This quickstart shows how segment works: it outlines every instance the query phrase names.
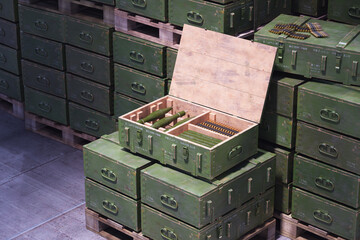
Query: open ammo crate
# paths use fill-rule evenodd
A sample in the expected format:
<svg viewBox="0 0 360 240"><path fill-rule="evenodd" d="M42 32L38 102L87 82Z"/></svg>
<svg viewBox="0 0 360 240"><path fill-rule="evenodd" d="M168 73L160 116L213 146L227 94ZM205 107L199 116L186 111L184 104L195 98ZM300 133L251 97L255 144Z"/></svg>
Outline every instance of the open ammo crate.
<svg viewBox="0 0 360 240"><path fill-rule="evenodd" d="M185 25L176 62L169 95L141 107L131 112L119 117L119 137L120 145L132 151L158 160L162 163L181 169L195 176L205 178L210 180L248 158L257 153L258 133L258 127L261 117L275 58L277 48L190 26ZM172 106L172 110L164 116L169 116L185 109L186 115L176 120L180 121L185 118L192 117L189 121L168 130L175 122L163 128L157 129L151 128L152 122L141 124L137 121L155 111ZM230 131L232 134L224 134L203 127L205 122L217 125L222 130ZM184 133L189 131L196 134L196 142L183 137ZM214 145L200 144L202 135L205 143L210 139L215 139Z"/></svg>

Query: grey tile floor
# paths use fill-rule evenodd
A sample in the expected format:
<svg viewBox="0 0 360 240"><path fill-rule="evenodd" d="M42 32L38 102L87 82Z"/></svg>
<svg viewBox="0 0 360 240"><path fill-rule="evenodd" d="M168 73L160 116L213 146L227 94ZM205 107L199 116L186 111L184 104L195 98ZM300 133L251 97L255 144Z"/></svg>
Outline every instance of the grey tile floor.
<svg viewBox="0 0 360 240"><path fill-rule="evenodd" d="M64 239L104 239L85 229L85 218L84 214L85 204L83 164L81 151L43 137L25 130L23 121L15 118L0 110L0 235L0 239L30 239L35 240Z"/></svg>
<svg viewBox="0 0 360 240"><path fill-rule="evenodd" d="M85 197L82 152L78 150L28 131L24 130L24 122L0 110L0 239L33 240L69 240L73 239L80 240L95 240L103 238L85 229ZM279 236L278 240L287 240L289 239Z"/></svg>

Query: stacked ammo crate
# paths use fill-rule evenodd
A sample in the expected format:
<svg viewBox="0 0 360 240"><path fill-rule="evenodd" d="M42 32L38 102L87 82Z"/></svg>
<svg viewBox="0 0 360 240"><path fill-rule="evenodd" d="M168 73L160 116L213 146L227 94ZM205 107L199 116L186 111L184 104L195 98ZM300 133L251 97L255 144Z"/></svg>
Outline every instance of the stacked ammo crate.
<svg viewBox="0 0 360 240"><path fill-rule="evenodd" d="M238 239L246 233L272 218L274 207L274 193L276 160L275 154L257 149L257 140L258 124L265 99L268 81L272 71L275 49L264 47L248 41L193 27L186 26L183 32L179 55L178 54L171 91L183 95L183 99L171 95L161 98L119 117L119 132L106 136L89 144L84 147L84 160L86 183L87 228L105 235L98 225L98 221L105 222L104 218L111 219L136 232L141 231L140 239L147 237L155 240L168 239ZM250 76L253 70L249 69L242 56L256 50L264 61L264 65L255 84L266 84L261 93L253 88L260 99L253 108L255 112L253 121L247 120L197 104L196 99L208 96L205 92L211 89L217 91L223 81L223 73L215 74L216 68L210 68L210 61L223 66L227 63L227 47L241 45L232 52L236 58L233 68L235 73L229 76L231 83L243 77L242 82L246 82L246 77L240 75L246 68ZM165 128L155 129L150 127L154 120L140 124L139 119L171 106L165 117L169 116L182 109L187 109L186 116L180 117L177 122L192 117L175 128L176 121ZM215 83L208 88L199 88L199 94L191 94L191 86L184 86L180 78L184 72L194 73L195 82L201 84L204 80L204 76L200 76L202 66L206 66ZM201 127L197 124L207 120L239 129L237 134L229 136ZM190 129L203 138L217 140L216 146L210 147L200 139L191 141L180 135ZM215 54L218 58L207 56L195 56L197 50L190 50L197 47L201 53L206 49L209 55ZM227 97L227 91L220 91L218 98ZM274 239L274 226L268 239ZM224 106L224 111L234 109L228 105ZM236 88L244 86L248 84L236 84ZM242 106L249 106L244 99ZM199 59L209 62L203 65ZM213 45L206 46L208 39ZM238 100L230 103L238 105ZM250 89L251 98L255 97ZM218 42L210 41L217 38ZM229 90L234 86L230 83Z"/></svg>
<svg viewBox="0 0 360 240"><path fill-rule="evenodd" d="M64 138L65 131L78 135L85 133L90 136L84 139L93 139L90 135L98 137L104 134L113 132L116 128L116 121L113 115L113 71L112 48L113 16L113 10L112 1L44 0L21 0L19 7L20 28L21 30L22 62L25 90L25 101L28 123L32 130L36 130L35 123L42 121L37 115L54 122L45 121L46 125L60 129ZM70 128L76 130L71 132Z"/></svg>
<svg viewBox="0 0 360 240"><path fill-rule="evenodd" d="M275 70L301 75L312 79L299 87L297 105L297 126L293 182L292 217L301 221L302 224L300 228L308 228L304 224L309 224L313 230L319 228L344 238L354 240L360 238L359 218L360 214L359 180L360 148L360 126L358 120L360 116L360 82L358 65L359 61L359 37L360 27L302 17L282 15L255 34L255 41L279 47L275 64ZM312 36L306 40L294 39L276 35L269 32L277 23L295 23L300 24L318 22L329 36L328 38L316 38ZM280 232L294 239L298 233L297 227L301 224L285 219L288 224L295 223L294 227L288 227L286 232ZM323 230L318 230L317 234L330 239L332 234L324 234Z"/></svg>
<svg viewBox="0 0 360 240"><path fill-rule="evenodd" d="M293 162L295 151L296 121L296 108L298 87L305 82L294 76L287 76L284 74L276 73L271 80L262 118L259 135L260 139L265 140L261 143L261 147L276 154L277 163L276 174L276 186L275 209L288 215L291 211L292 182L293 178Z"/></svg>
<svg viewBox="0 0 360 240"><path fill-rule="evenodd" d="M20 42L18 18L18 11L17 0L2 0L0 3L0 102L0 106L14 115L20 118L23 118L23 91L21 75Z"/></svg>
<svg viewBox="0 0 360 240"><path fill-rule="evenodd" d="M294 13L300 14L302 15L306 15L314 17L322 17L327 14L328 0L293 0L292 7L293 14Z"/></svg>

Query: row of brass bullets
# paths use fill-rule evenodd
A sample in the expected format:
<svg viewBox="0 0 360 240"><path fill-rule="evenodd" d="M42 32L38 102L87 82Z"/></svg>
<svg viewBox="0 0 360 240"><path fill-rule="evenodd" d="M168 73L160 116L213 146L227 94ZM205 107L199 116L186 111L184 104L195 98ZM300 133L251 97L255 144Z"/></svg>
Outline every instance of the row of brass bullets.
<svg viewBox="0 0 360 240"><path fill-rule="evenodd" d="M208 120L209 121L207 121L197 124L199 126L215 132L228 136L232 136L240 132L236 129L232 127L221 123Z"/></svg>

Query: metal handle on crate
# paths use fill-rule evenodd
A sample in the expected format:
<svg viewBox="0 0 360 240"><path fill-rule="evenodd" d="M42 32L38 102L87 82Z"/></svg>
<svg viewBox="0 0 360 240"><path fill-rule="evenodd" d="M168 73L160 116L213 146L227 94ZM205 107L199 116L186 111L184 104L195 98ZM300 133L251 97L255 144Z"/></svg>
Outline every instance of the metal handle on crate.
<svg viewBox="0 0 360 240"><path fill-rule="evenodd" d="M228 159L231 160L239 156L242 152L242 147L243 146L239 145L235 147L231 149L231 150L228 155Z"/></svg>
<svg viewBox="0 0 360 240"><path fill-rule="evenodd" d="M5 37L6 33L4 29L2 28L0 28L0 36Z"/></svg>
<svg viewBox="0 0 360 240"><path fill-rule="evenodd" d="M94 68L92 64L90 63L84 62L83 61L80 65L81 70L89 73L93 73L94 72Z"/></svg>
<svg viewBox="0 0 360 240"><path fill-rule="evenodd" d="M80 93L81 98L87 101L92 102L94 101L94 96L90 91L84 90Z"/></svg>
<svg viewBox="0 0 360 240"><path fill-rule="evenodd" d="M0 10L4 9L3 8L3 6L0 2Z"/></svg>
<svg viewBox="0 0 360 240"><path fill-rule="evenodd" d="M99 130L99 126L98 122L97 122L93 120L87 119L85 122L85 127L91 130L97 131Z"/></svg>
<svg viewBox="0 0 360 240"><path fill-rule="evenodd" d="M132 91L140 94L145 95L146 93L146 89L144 85L136 82L133 82L131 85L131 87Z"/></svg>
<svg viewBox="0 0 360 240"><path fill-rule="evenodd" d="M87 43L91 44L93 41L93 36L92 38L91 34L85 32L81 32L79 35L80 40L86 43Z"/></svg>
<svg viewBox="0 0 360 240"><path fill-rule="evenodd" d="M38 103L38 108L43 111L49 113L50 113L52 109L50 105L48 103L41 101L42 102Z"/></svg>
<svg viewBox="0 0 360 240"><path fill-rule="evenodd" d="M48 26L46 22L42 20L39 20L39 19L35 21L34 24L37 29L41 31L46 31L48 30Z"/></svg>
<svg viewBox="0 0 360 240"><path fill-rule="evenodd" d="M338 157L338 153L337 149L333 146L330 145L326 143L321 143L318 147L319 152L323 154L333 158L337 158Z"/></svg>
<svg viewBox="0 0 360 240"><path fill-rule="evenodd" d="M325 108L320 110L320 117L321 119L329 121L335 123L339 123L340 121L340 115L334 110L329 109Z"/></svg>
<svg viewBox="0 0 360 240"><path fill-rule="evenodd" d="M103 200L102 203L103 208L107 211L113 214L117 214L118 212L118 207L113 203L107 200Z"/></svg>
<svg viewBox="0 0 360 240"><path fill-rule="evenodd" d="M139 63L144 63L145 59L143 55L140 53L135 51L131 51L129 55L131 60Z"/></svg>
<svg viewBox="0 0 360 240"><path fill-rule="evenodd" d="M187 14L187 20L191 23L202 25L204 21L204 20L203 16L199 13L194 11L189 11Z"/></svg>
<svg viewBox="0 0 360 240"><path fill-rule="evenodd" d="M48 54L46 50L42 48L36 47L38 48L34 48L36 49L34 50L37 55L43 57L48 57Z"/></svg>
<svg viewBox="0 0 360 240"><path fill-rule="evenodd" d="M178 204L176 200L174 200L176 199L165 194L164 194L160 196L160 199L161 203L167 207L174 209L177 209L178 208Z"/></svg>
<svg viewBox="0 0 360 240"><path fill-rule="evenodd" d="M0 62L2 63L6 63L7 61L7 59L3 53L0 53Z"/></svg>
<svg viewBox="0 0 360 240"><path fill-rule="evenodd" d="M165 227L163 228L161 228L160 232L163 239L170 240L176 240L178 239L176 234L173 232L174 231L169 229Z"/></svg>
<svg viewBox="0 0 360 240"><path fill-rule="evenodd" d="M326 212L322 210L316 210L313 212L313 216L315 220L322 222L326 224L331 224L333 220L331 216Z"/></svg>
<svg viewBox="0 0 360 240"><path fill-rule="evenodd" d="M147 4L147 1L145 0L131 0L132 4L136 7L145 8Z"/></svg>
<svg viewBox="0 0 360 240"><path fill-rule="evenodd" d="M8 89L9 87L9 85L7 81L2 79L0 81L0 88L4 89Z"/></svg>
<svg viewBox="0 0 360 240"><path fill-rule="evenodd" d="M328 179L326 179L322 177L317 177L315 180L315 185L320 188L324 189L331 192L334 191L334 185L332 181Z"/></svg>
<svg viewBox="0 0 360 240"><path fill-rule="evenodd" d="M101 170L101 174L103 178L107 180L112 182L116 182L117 178L116 174L112 171L106 168L102 168Z"/></svg>
<svg viewBox="0 0 360 240"><path fill-rule="evenodd" d="M360 8L356 7L351 7L350 9L349 7L348 14L350 16L356 18L360 18Z"/></svg>
<svg viewBox="0 0 360 240"><path fill-rule="evenodd" d="M37 82L41 85L48 87L50 84L50 80L49 80L44 76L38 75L36 78L36 82Z"/></svg>

